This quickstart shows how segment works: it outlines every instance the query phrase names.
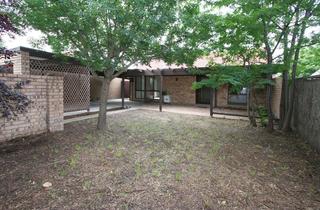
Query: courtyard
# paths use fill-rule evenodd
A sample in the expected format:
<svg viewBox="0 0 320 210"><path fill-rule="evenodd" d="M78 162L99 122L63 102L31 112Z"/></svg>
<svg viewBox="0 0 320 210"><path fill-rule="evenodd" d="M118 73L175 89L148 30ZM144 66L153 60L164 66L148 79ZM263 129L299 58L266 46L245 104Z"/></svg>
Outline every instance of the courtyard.
<svg viewBox="0 0 320 210"><path fill-rule="evenodd" d="M41 135L1 147L0 156L1 171L0 180L0 209L215 209L219 208L258 209L298 209L302 208L317 209L320 204L320 157L303 140L291 135L285 135L279 132L268 133L262 128L252 128L247 121L210 118L210 117L146 110L133 110L107 116L109 125L107 131L96 131L96 118L66 124L64 131ZM53 186L46 188L42 187L44 182L50 182Z"/></svg>

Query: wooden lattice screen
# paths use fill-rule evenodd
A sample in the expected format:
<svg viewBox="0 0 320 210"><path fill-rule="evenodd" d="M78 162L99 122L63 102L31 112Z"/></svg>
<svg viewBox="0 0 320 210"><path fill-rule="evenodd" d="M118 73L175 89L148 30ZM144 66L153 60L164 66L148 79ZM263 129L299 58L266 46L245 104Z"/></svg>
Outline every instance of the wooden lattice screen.
<svg viewBox="0 0 320 210"><path fill-rule="evenodd" d="M88 109L90 105L90 72L88 68L80 65L72 64L61 64L53 61L43 60L38 60L30 59L30 70L31 74L39 75L43 75L64 76L64 112L83 110Z"/></svg>

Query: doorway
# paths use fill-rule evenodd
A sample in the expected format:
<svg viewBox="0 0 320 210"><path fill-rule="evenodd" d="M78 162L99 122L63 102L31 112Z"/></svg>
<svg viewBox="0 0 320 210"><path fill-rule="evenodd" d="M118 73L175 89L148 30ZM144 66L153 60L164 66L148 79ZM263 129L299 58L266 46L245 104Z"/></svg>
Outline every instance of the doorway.
<svg viewBox="0 0 320 210"><path fill-rule="evenodd" d="M205 87L201 88L196 90L196 103L199 104L210 104L210 100L211 88ZM204 76L197 76L196 78L197 82L201 81L202 80L207 78Z"/></svg>

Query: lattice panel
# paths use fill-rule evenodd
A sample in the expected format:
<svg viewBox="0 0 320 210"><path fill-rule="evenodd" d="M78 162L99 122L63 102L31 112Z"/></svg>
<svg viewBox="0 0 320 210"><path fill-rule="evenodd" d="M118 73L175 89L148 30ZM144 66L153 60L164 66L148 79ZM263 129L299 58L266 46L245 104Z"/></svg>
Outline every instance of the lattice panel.
<svg viewBox="0 0 320 210"><path fill-rule="evenodd" d="M88 109L90 105L90 77L89 68L80 65L72 64L61 64L56 62L45 60L36 60L30 59L30 70L31 74L41 75L64 76L64 112L72 111L76 111L81 110Z"/></svg>

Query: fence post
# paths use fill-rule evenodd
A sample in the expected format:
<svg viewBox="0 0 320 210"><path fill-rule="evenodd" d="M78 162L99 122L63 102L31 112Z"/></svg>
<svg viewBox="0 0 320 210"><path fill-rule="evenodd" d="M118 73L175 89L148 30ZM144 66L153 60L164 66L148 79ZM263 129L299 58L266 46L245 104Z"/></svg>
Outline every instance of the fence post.
<svg viewBox="0 0 320 210"><path fill-rule="evenodd" d="M213 97L214 91L212 87L210 90L210 115L212 118L213 114L213 105L214 107L213 103L214 103Z"/></svg>
<svg viewBox="0 0 320 210"><path fill-rule="evenodd" d="M159 111L162 112L162 108L163 98L163 92L162 94L163 90L163 79L162 72L160 72L160 92L159 107Z"/></svg>

